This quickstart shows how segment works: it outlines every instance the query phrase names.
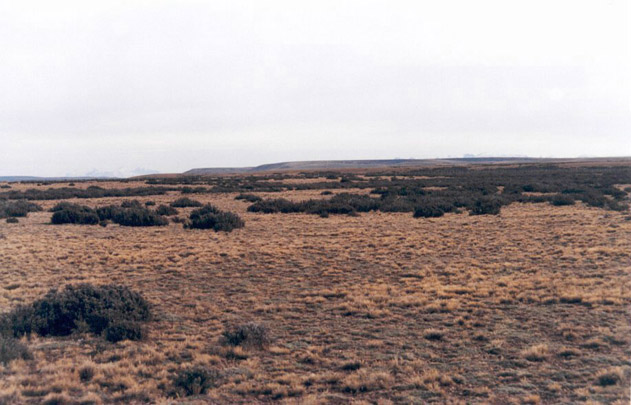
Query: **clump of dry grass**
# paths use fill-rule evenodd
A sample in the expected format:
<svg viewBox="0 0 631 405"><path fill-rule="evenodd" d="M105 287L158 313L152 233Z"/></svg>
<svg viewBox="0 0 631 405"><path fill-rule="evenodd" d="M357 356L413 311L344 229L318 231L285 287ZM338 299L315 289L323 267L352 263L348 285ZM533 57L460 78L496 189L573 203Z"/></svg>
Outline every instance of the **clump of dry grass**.
<svg viewBox="0 0 631 405"><path fill-rule="evenodd" d="M220 376L219 371L199 366L186 368L179 371L173 376L172 385L171 396L187 396L205 394L210 388L215 387L219 384Z"/></svg>
<svg viewBox="0 0 631 405"><path fill-rule="evenodd" d="M376 371L367 369L363 369L347 376L341 381L341 387L343 391L354 393L372 391L389 387L394 381L392 375L384 371Z"/></svg>
<svg viewBox="0 0 631 405"><path fill-rule="evenodd" d="M521 353L523 357L530 361L541 361L546 360L549 356L550 349L548 345L544 343L545 344L538 344L530 347L522 351Z"/></svg>
<svg viewBox="0 0 631 405"><path fill-rule="evenodd" d="M268 328L264 324L253 322L248 322L244 324L234 326L225 330L222 335L225 343L235 346L262 348L266 347L272 342Z"/></svg>

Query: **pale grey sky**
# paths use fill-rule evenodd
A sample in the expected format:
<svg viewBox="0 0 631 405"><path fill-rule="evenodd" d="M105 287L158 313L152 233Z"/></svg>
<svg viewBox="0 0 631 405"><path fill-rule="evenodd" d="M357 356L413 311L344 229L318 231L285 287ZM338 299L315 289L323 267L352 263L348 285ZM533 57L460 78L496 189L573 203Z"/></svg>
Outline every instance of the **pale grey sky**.
<svg viewBox="0 0 631 405"><path fill-rule="evenodd" d="M79 175L98 172L131 175L141 168L173 173L196 167L253 165L290 160L433 157L460 156L464 154L551 156L631 156L631 4L630 0L428 1L54 1L0 1L0 175Z"/></svg>

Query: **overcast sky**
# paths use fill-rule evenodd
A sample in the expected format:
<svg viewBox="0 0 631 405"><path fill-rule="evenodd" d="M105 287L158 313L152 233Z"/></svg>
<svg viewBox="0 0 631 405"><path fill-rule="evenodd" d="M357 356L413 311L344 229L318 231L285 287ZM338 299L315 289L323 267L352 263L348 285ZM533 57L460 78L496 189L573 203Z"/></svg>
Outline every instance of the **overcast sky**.
<svg viewBox="0 0 631 405"><path fill-rule="evenodd" d="M614 156L631 155L631 0L417 1L141 1L20 1L0 1L0 175L80 175L91 173L135 174L146 169L173 173L196 167L241 166L293 160L384 158L422 158L473 155L525 155L537 157Z"/></svg>

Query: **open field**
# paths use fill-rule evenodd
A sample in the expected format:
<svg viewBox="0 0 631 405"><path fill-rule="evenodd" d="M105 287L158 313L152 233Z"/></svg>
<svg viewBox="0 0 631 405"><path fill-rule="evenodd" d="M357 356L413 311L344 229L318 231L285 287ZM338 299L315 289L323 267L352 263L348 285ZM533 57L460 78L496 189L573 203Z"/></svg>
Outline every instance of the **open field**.
<svg viewBox="0 0 631 405"><path fill-rule="evenodd" d="M335 176L309 177L293 173L268 182L305 185L304 189L271 190L268 183L262 188L194 193L186 196L239 215L246 225L229 233L185 228L179 223L153 227L51 225L51 209L60 199L33 200L43 208L14 223L0 222L0 307L3 313L41 297L51 288L77 283L120 284L140 293L152 304L155 315L143 340L111 343L88 333L59 337L21 337L33 359L17 359L0 366L0 403L196 403L252 403L278 400L293 403L559 403L564 402L629 403L631 369L631 215L628 209L605 209L578 201L571 205L515 199L506 202L498 215L469 215L465 209L449 210L438 218L414 218L410 212L371 211L352 215L268 214L247 211L252 203L234 198L245 190L263 198L296 201L330 198L322 190L369 195L370 190L358 183L339 189L326 186ZM187 396L173 394L173 375L194 365L214 372L215 378L204 394ZM271 342L263 347L232 346L222 341L224 329L248 322L260 323L268 329ZM124 197L76 198L64 200L94 208L134 199L166 205L183 196L177 179L170 179L169 190L162 194ZM77 182L76 189L95 185L108 189L148 186L141 180L130 182ZM11 184L11 191L58 188L62 185ZM440 191L453 185L427 182L427 192L437 191L436 198L448 198ZM526 199L549 194L534 187L524 189ZM410 174L415 181L428 181L426 172ZM614 169L627 177L631 167L622 165ZM183 219L196 208L178 208ZM630 187L628 183L615 185L620 190Z"/></svg>

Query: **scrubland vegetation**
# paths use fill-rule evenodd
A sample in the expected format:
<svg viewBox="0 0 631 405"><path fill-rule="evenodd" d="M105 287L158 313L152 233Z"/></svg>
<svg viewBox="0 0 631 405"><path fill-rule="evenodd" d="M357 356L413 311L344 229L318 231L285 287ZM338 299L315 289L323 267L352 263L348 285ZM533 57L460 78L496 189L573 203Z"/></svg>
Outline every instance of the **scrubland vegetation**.
<svg viewBox="0 0 631 405"><path fill-rule="evenodd" d="M64 184L14 184L0 195L0 213L25 211L17 224L0 224L0 403L264 403L275 401L286 403L628 403L631 374L631 213L628 207L631 182L630 165L586 166L540 165L335 172L280 173L247 176L160 178L148 180L160 193L147 192L139 181L96 183L75 182L74 190L96 190L79 195Z"/></svg>

